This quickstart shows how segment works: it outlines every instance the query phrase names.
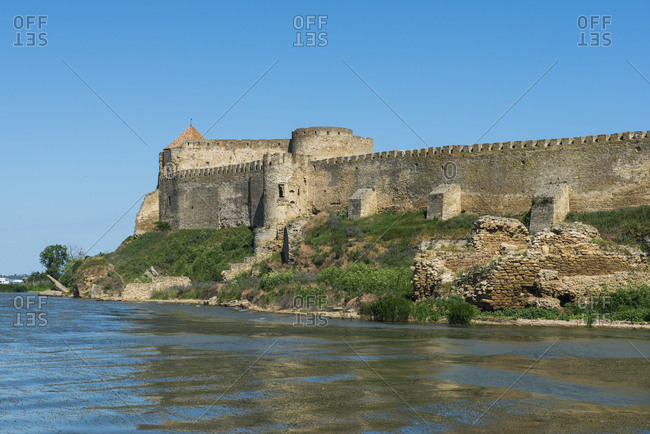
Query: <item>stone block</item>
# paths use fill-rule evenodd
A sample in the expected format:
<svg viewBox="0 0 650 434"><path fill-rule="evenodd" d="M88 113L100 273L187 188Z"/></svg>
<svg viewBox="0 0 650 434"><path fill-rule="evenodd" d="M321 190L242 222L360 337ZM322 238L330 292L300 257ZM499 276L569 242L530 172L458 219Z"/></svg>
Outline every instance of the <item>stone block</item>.
<svg viewBox="0 0 650 434"><path fill-rule="evenodd" d="M455 217L461 213L461 187L457 184L440 184L429 193L427 204L427 219L437 218L442 220L446 220Z"/></svg>
<svg viewBox="0 0 650 434"><path fill-rule="evenodd" d="M530 221L530 230L533 232L539 232L550 225L564 221L568 212L570 207L569 203L570 187L566 184L558 184L556 185L550 185L537 190L533 196Z"/></svg>
<svg viewBox="0 0 650 434"><path fill-rule="evenodd" d="M377 199L375 190L370 188L361 188L356 191L349 200L348 211L348 217L352 219L356 219L372 215L377 213Z"/></svg>

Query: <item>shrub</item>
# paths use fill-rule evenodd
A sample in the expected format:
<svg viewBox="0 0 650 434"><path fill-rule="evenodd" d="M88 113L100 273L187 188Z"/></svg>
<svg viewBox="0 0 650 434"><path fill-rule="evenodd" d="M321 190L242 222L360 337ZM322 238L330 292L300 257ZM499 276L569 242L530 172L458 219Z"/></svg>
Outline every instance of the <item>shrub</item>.
<svg viewBox="0 0 650 434"><path fill-rule="evenodd" d="M500 317L515 319L547 319L551 320L560 319L566 319L566 315L556 308L548 309L537 307L528 307L523 309L509 308L493 312L489 315ZM581 310L576 313L582 313Z"/></svg>
<svg viewBox="0 0 650 434"><path fill-rule="evenodd" d="M436 322L440 319L440 314L435 299L431 298L417 302L414 307L413 315L418 321L423 322L429 321Z"/></svg>
<svg viewBox="0 0 650 434"><path fill-rule="evenodd" d="M314 265L318 267L322 266L327 260L331 254L329 251L322 251L321 249L317 249L315 254L311 256L311 260Z"/></svg>
<svg viewBox="0 0 650 434"><path fill-rule="evenodd" d="M362 305L360 312L363 316L372 318L372 319L384 322L407 322L413 310L413 303L409 300L403 297L397 296L384 296L368 304Z"/></svg>
<svg viewBox="0 0 650 434"><path fill-rule="evenodd" d="M471 321L479 312L478 308L466 301L462 300L455 300L448 305L447 314L447 318L450 324L469 324Z"/></svg>
<svg viewBox="0 0 650 434"><path fill-rule="evenodd" d="M636 309L629 309L621 311L614 312L609 315L608 319L615 321L628 321L632 323L650 322L650 308L638 308Z"/></svg>
<svg viewBox="0 0 650 434"><path fill-rule="evenodd" d="M273 290L277 288L282 285L290 284L294 279L294 273L290 272L282 272L278 273L272 272L265 275L261 278L260 287L262 290L267 291Z"/></svg>
<svg viewBox="0 0 650 434"><path fill-rule="evenodd" d="M330 286L334 289L346 292L351 297L356 297L366 293L373 293L385 295L404 296L410 295L412 291L411 281L412 279L412 272L408 267L394 268L379 268L360 262L349 266L344 272L338 267L331 267L323 269L319 274L317 278L318 282Z"/></svg>
<svg viewBox="0 0 650 434"><path fill-rule="evenodd" d="M319 273L317 277L317 282L330 286L333 286L338 279L340 278L344 271L338 266L332 266L334 267L329 267L322 269Z"/></svg>
<svg viewBox="0 0 650 434"><path fill-rule="evenodd" d="M267 291L271 291L281 287L285 287L292 284L303 285L313 283L315 279L313 275L303 272L295 272L290 271L286 272L271 272L261 277L260 284L260 289Z"/></svg>
<svg viewBox="0 0 650 434"><path fill-rule="evenodd" d="M156 221L154 224L155 230L158 231L162 232L169 231L171 230L171 226L170 223L163 221Z"/></svg>

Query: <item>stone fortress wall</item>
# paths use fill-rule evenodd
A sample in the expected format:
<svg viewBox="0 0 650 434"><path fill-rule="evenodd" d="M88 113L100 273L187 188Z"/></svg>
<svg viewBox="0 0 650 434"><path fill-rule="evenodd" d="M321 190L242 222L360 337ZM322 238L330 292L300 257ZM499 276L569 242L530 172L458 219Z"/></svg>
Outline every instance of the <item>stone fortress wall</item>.
<svg viewBox="0 0 650 434"><path fill-rule="evenodd" d="M354 136L349 129L326 127L297 129L290 140L191 140L178 147L161 151L159 185L159 219L170 223L174 229L246 225L255 226L283 226L296 217L323 211L336 211L348 208L349 201L358 189L372 188L377 212L401 212L427 209L433 195L455 195L452 215L461 212L497 215L515 215L539 208L549 224L561 220L567 211L595 211L646 205L650 203L650 138L647 132L629 132L616 134L544 140L435 147L415 150L372 153L372 139ZM155 215L149 208L148 215Z"/></svg>

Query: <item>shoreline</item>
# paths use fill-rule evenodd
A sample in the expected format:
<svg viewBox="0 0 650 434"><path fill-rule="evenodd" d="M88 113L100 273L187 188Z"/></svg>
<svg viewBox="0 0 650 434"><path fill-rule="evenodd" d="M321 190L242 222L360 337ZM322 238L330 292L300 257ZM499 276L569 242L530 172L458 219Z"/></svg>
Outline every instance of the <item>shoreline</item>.
<svg viewBox="0 0 650 434"><path fill-rule="evenodd" d="M116 301L134 303L154 302L159 303L192 304L203 306L226 307L238 310L242 309L270 313L322 317L336 319L349 319L373 322L380 322L361 318L357 311L320 311L308 312L289 309L278 309L266 308L252 304L246 300L235 300L224 303L211 302L203 299L157 299L125 300L120 297L104 297L102 298L82 298L87 300L110 301ZM531 319L515 319L500 318L496 319L473 319L469 325L501 325L525 327L582 327L589 328L585 323L578 319L566 320ZM624 321L603 322L595 321L590 328L605 328L650 330L650 323L634 324ZM66 294L59 294L55 295L51 293L45 294L35 291L28 291L15 294L37 294L41 296L50 296L68 298L73 296ZM421 323L417 322L399 323L393 324L429 324L436 325L449 324L445 319L439 321Z"/></svg>
<svg viewBox="0 0 650 434"><path fill-rule="evenodd" d="M209 304L209 300L197 299L170 299L124 300L119 297L107 297L103 298L90 298L90 300L130 302L140 303L147 302L183 304L193 304L202 306L225 307L237 310L249 310L268 313L313 316L337 319L349 319L381 323L380 321L366 320L360 317L357 311L321 311L307 312L288 309L276 309L266 308L252 304L246 300L235 300L230 302ZM501 325L525 327L580 327L589 328L585 323L578 319L568 320L526 319L512 319L500 318L487 320L483 319L473 319L469 325ZM650 323L640 324L634 324L624 321L599 322L595 321L590 328L605 328L650 330ZM421 323L417 322L399 323L393 324L418 324L443 325L448 323L445 319L435 322L427 322Z"/></svg>

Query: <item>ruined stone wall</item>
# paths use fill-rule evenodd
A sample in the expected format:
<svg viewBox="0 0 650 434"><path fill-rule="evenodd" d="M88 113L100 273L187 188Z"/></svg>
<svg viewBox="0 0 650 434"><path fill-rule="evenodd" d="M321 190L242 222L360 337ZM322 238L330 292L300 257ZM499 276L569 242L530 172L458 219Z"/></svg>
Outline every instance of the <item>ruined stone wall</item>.
<svg viewBox="0 0 650 434"><path fill-rule="evenodd" d="M453 182L461 187L462 211L498 215L512 215L529 212L535 192L555 183L566 183L570 188L570 211L587 211L613 209L646 205L650 202L650 139L647 132L637 132L585 137L431 148L408 151L393 151L353 156L332 158L313 162L314 174L314 207L319 210L339 210L345 207L349 199L358 188L375 187L379 212L399 212L427 209L427 195L438 185Z"/></svg>
<svg viewBox="0 0 650 434"><path fill-rule="evenodd" d="M439 249L422 251L416 255L413 282L415 299L459 295L485 309L523 308L529 306L558 307L563 303L576 301L594 291L601 291L604 283L614 290L632 281L650 282L650 275L645 254L638 250L611 244L602 240L595 228L579 223L553 225L546 230L534 235L528 244L522 241L528 239L526 229L518 220L486 216L475 223L469 245L471 249L450 252Z"/></svg>
<svg viewBox="0 0 650 434"><path fill-rule="evenodd" d="M173 229L240 226L258 226L263 224L263 179L262 160L237 165L205 169L195 169L180 171L169 177L161 176L159 181L160 199L160 220L169 222Z"/></svg>
<svg viewBox="0 0 650 434"><path fill-rule="evenodd" d="M146 194L142 205L136 216L134 235L138 236L155 229L154 224L155 222L159 221L159 190L157 189L150 193Z"/></svg>
<svg viewBox="0 0 650 434"><path fill-rule="evenodd" d="M483 216L476 221L473 227L471 236L469 240L469 245L484 255L492 256L503 250L519 250L527 248L530 240L528 231L524 225L516 219L488 216Z"/></svg>
<svg viewBox="0 0 650 434"><path fill-rule="evenodd" d="M155 291L165 290L172 287L186 287L191 285L191 282L189 278L185 276L153 276L151 283L131 283L126 285L121 295L122 300L127 301L142 301L149 300Z"/></svg>
<svg viewBox="0 0 650 434"><path fill-rule="evenodd" d="M640 253L636 254L620 249L602 247L594 241L600 236L595 229L586 225L573 224L569 225L554 225L547 231L539 233L534 236L528 249L523 253L511 253L500 258L494 270L487 276L485 288L473 298L478 303L494 309L501 309L507 307L525 307L530 304L529 298L539 296L549 296L564 301L573 301L577 295L584 295L588 288L576 288L581 294L570 294L567 289L558 287L555 292L540 291L539 278L541 271L552 271L558 279L564 277L589 277L595 282L606 283L611 279L597 279L596 276L607 276L622 272L629 272L646 268L644 257Z"/></svg>

